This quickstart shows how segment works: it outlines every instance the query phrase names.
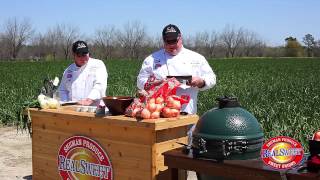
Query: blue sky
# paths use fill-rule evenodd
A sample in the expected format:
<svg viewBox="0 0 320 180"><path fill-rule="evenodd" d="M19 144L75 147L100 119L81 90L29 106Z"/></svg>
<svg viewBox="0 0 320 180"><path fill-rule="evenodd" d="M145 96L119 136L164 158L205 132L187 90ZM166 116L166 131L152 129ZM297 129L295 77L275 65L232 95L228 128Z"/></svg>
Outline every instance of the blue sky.
<svg viewBox="0 0 320 180"><path fill-rule="evenodd" d="M170 23L178 25L184 35L193 35L197 32L214 30L220 32L227 25L231 25L237 28L243 27L258 34L266 41L268 45L283 45L286 37L291 36L296 37L300 42L305 34L310 33L318 40L320 39L320 16L319 12L320 0L193 0L162 0L158 1L144 0L50 0L2 0L0 8L0 24L2 25L5 20L12 17L17 17L18 19L29 18L37 32L44 32L49 28L59 24L70 24L79 27L81 32L89 36L93 34L96 29L109 25L113 25L118 28L122 28L127 22L140 21L147 29L148 34L153 35L160 35L163 27Z"/></svg>

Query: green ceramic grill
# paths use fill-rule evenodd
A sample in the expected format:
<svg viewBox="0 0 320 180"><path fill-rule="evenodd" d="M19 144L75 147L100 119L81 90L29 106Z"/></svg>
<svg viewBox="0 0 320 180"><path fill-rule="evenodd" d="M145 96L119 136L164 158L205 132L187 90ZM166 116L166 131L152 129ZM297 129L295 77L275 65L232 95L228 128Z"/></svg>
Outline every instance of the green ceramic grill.
<svg viewBox="0 0 320 180"><path fill-rule="evenodd" d="M263 131L257 119L249 112L240 106L237 98L224 96L216 99L218 102L218 106L208 111L201 117L196 126L192 136L192 143L193 157L198 158L213 159L218 161L229 160L242 160L260 158L260 152L264 139ZM205 175L199 175L204 179L212 179L213 177L206 178ZM216 177L213 179L220 179Z"/></svg>

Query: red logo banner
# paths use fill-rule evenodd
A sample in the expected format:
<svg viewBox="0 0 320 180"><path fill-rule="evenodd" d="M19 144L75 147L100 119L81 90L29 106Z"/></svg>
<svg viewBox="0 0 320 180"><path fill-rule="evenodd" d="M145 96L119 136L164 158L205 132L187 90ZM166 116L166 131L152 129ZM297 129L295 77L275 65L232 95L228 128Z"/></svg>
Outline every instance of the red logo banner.
<svg viewBox="0 0 320 180"><path fill-rule="evenodd" d="M81 136L72 136L64 141L59 150L57 162L59 172L62 179L67 180L75 179L92 180L113 180L113 172L111 163L107 154L99 144L93 140L87 137Z"/></svg>
<svg viewBox="0 0 320 180"><path fill-rule="evenodd" d="M289 169L295 166L300 164L301 160L303 159L304 151L302 146L299 142L292 138L284 136L278 136L273 138L272 138L265 142L262 147L261 152L261 158L264 163L269 166L275 169L286 170L284 169Z"/></svg>

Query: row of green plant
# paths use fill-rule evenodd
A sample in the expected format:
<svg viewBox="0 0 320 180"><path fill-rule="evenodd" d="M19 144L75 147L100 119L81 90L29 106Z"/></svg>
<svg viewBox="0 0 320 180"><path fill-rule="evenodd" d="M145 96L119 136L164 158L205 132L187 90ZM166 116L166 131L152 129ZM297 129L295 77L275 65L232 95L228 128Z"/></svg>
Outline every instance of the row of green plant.
<svg viewBox="0 0 320 180"><path fill-rule="evenodd" d="M320 129L320 88L319 84L320 78L319 74L320 64L320 59L240 59L208 60L217 76L217 84L213 89L199 93L198 112L199 116L216 105L216 97L225 95L238 97L242 106L253 114L262 125L266 138L273 137L279 135L289 136L295 138L306 145L308 139L316 130ZM42 81L48 76L52 78L56 76L61 77L64 70L71 62L69 59L64 61L50 62L0 62L0 122L4 125L8 125L19 124L17 116L17 111L23 107L23 103L33 100L36 98L42 85ZM109 60L105 62L109 74L108 83L107 95L126 95L135 96L136 92L136 77L141 66L142 61Z"/></svg>

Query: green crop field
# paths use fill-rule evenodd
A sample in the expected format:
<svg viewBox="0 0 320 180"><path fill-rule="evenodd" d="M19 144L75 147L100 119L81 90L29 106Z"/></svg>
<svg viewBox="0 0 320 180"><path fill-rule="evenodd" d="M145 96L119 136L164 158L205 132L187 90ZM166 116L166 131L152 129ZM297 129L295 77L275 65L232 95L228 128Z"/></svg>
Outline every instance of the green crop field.
<svg viewBox="0 0 320 180"><path fill-rule="evenodd" d="M216 105L215 98L223 95L234 96L238 97L241 105L255 116L261 124L264 130L265 136L267 138L279 135L289 136L295 138L306 146L307 140L316 130L320 129L320 77L319 73L320 65L320 59L225 59L223 60L210 60L209 63L213 68L217 76L217 85L213 88L207 91L200 93L198 114L201 115ZM37 97L44 78L48 76L52 78L55 76L61 77L64 70L72 61L59 61L55 62L0 62L0 97L1 101L0 108L0 123L6 125L13 125L16 121L16 112L23 102ZM112 60L105 61L109 75L108 84L107 95L129 95L134 96L136 92L136 77L139 71L142 61L133 61Z"/></svg>

